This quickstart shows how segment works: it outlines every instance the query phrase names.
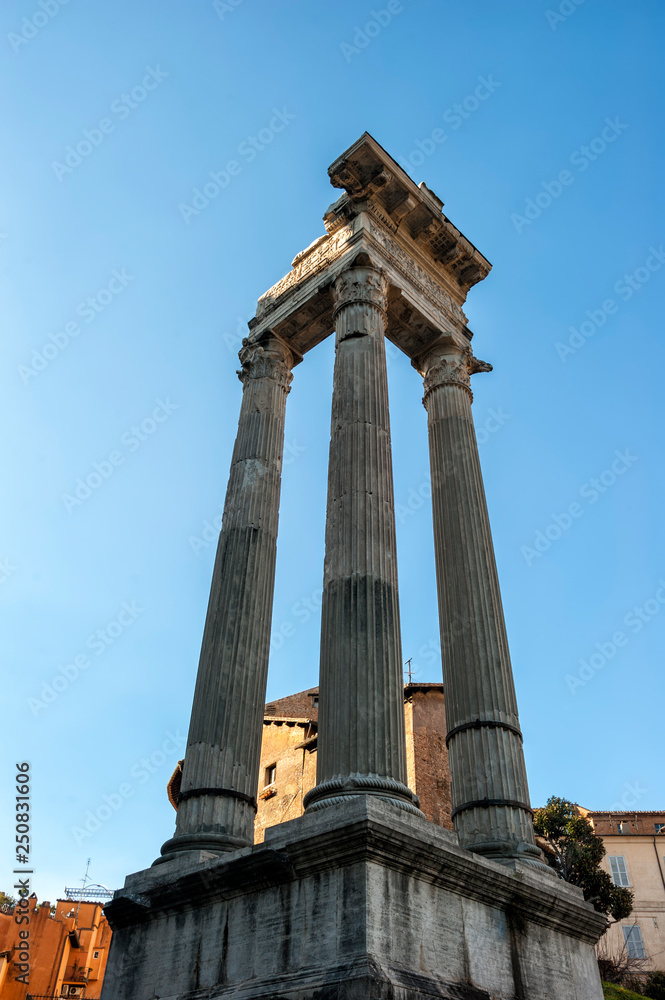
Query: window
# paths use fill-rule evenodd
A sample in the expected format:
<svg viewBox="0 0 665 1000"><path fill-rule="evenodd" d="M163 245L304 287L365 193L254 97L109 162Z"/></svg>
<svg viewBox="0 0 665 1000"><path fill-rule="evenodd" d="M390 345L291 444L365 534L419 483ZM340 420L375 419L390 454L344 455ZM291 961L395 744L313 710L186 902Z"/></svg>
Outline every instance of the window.
<svg viewBox="0 0 665 1000"><path fill-rule="evenodd" d="M655 823L655 833L657 834L662 832L665 831L665 824L663 823Z"/></svg>
<svg viewBox="0 0 665 1000"><path fill-rule="evenodd" d="M276 778L276 763L269 766L265 768L265 776L264 783L265 787L266 787L274 783Z"/></svg>
<svg viewBox="0 0 665 1000"><path fill-rule="evenodd" d="M629 825L622 822L618 822L617 825L617 829L619 834L623 834L628 832L628 829L624 830L624 826L625 826Z"/></svg>
<svg viewBox="0 0 665 1000"><path fill-rule="evenodd" d="M638 925L636 924L629 926L623 926L623 930L625 941L627 954L629 958L636 959L646 959L646 954L642 939L641 931Z"/></svg>
<svg viewBox="0 0 665 1000"><path fill-rule="evenodd" d="M99 958L100 952L98 951L94 951L93 955L93 959L97 959Z"/></svg>
<svg viewBox="0 0 665 1000"><path fill-rule="evenodd" d="M609 861L612 879L615 885L621 887L626 887L630 886L624 856L609 856Z"/></svg>

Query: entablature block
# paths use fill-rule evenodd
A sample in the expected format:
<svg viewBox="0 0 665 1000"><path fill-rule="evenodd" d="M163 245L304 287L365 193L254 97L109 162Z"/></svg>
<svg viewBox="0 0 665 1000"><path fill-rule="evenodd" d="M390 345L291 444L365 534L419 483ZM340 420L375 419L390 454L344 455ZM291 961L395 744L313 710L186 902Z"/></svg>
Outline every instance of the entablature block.
<svg viewBox="0 0 665 1000"><path fill-rule="evenodd" d="M250 322L250 341L258 340L269 330L289 344L298 358L334 332L332 285L337 276L351 265L358 254L365 254L386 277L389 287L386 335L412 360L443 334L467 345L472 336L462 307L470 287L489 273L491 265L442 213L443 202L423 184L418 187L367 132L329 168L331 183L346 190L323 216L327 231L293 259L291 271L259 298L256 316Z"/></svg>

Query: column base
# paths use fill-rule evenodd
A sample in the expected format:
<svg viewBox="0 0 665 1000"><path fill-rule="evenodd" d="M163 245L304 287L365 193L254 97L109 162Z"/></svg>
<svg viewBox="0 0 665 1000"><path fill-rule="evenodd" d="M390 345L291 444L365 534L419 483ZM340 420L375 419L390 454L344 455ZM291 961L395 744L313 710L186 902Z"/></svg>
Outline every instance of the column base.
<svg viewBox="0 0 665 1000"><path fill-rule="evenodd" d="M223 834L203 833L195 833L186 835L176 836L166 841L161 848L161 856L153 862L153 866L166 862L182 854L207 852L215 856L240 850L253 845L249 841Z"/></svg>
<svg viewBox="0 0 665 1000"><path fill-rule="evenodd" d="M464 844L467 850L501 864L513 861L517 861L532 865L556 877L556 873L543 860L543 853L539 847L524 840L489 840L476 844Z"/></svg>
<svg viewBox="0 0 665 1000"><path fill-rule="evenodd" d="M228 1000L356 1000L513 1000L527 997L531 1000L603 1000L594 945L607 926L606 918L584 901L581 890L513 861L514 870L459 848L456 835L370 794L353 796L331 809L316 811L266 831L265 843L217 859L191 858L131 875L104 910L114 931L101 1000L190 1000L194 996Z"/></svg>
<svg viewBox="0 0 665 1000"><path fill-rule="evenodd" d="M398 808L423 818L426 818L419 808L420 802L418 797L405 785L394 779L371 774L353 774L346 776L332 778L318 784L305 795L303 802L306 812L310 813L326 807L348 801L354 797L368 795L379 798L390 803Z"/></svg>
<svg viewBox="0 0 665 1000"><path fill-rule="evenodd" d="M524 842L501 842L497 841L471 845L466 848L474 853L497 863L511 867L518 865L526 865L555 878L558 877L551 867L542 860L543 856L542 851L535 845Z"/></svg>

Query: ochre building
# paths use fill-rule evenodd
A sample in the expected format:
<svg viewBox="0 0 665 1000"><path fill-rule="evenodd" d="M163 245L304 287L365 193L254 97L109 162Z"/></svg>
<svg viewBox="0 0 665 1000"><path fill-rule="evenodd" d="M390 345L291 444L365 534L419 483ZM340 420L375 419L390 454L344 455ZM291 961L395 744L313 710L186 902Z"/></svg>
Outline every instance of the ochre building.
<svg viewBox="0 0 665 1000"><path fill-rule="evenodd" d="M644 971L665 971L665 812L635 811L629 812L583 811L593 825L595 834L602 837L606 852L601 865L611 876L616 885L628 887L634 895L633 911L629 917L611 926L601 946L613 953L618 953L625 947L629 957L644 961Z"/></svg>
<svg viewBox="0 0 665 1000"><path fill-rule="evenodd" d="M76 997L95 1000L100 997L111 937L111 930L102 911L102 904L94 902L75 902L59 899L52 915L50 902L39 903L35 895L29 898L29 923L17 924L14 912L0 912L0 997L4 1000L24 1000L28 997ZM25 964L19 959L25 939L20 939L19 932L29 930L28 947L28 983L19 980Z"/></svg>
<svg viewBox="0 0 665 1000"><path fill-rule="evenodd" d="M263 727L258 805L255 824L255 843L263 842L265 829L303 815L303 797L316 783L319 688L315 687L269 703L265 707ZM452 829L450 788L443 687L442 683L411 683L404 686L404 704L408 787L420 797L420 807L428 819L448 829ZM181 761L169 783L169 797L175 808L180 785Z"/></svg>

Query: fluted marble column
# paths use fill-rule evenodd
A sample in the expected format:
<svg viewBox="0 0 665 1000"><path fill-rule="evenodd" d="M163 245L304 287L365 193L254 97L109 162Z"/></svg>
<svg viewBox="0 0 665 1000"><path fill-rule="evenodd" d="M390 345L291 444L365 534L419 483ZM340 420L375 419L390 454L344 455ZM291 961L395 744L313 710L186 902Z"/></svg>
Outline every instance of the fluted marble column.
<svg viewBox="0 0 665 1000"><path fill-rule="evenodd" d="M237 373L243 384L243 395L203 638L180 793L175 836L162 847L162 854L196 849L227 851L253 843L275 575L276 546L284 435L285 403L292 377L293 356L285 345L269 333L259 345L244 343L239 355L243 369Z"/></svg>
<svg viewBox="0 0 665 1000"><path fill-rule="evenodd" d="M317 784L304 799L309 812L354 794L372 794L388 798L409 811L417 811L418 799L407 786L393 483L384 334L387 286L382 274L368 265L352 267L337 278L334 285L336 342L330 447L321 644Z"/></svg>
<svg viewBox="0 0 665 1000"><path fill-rule="evenodd" d="M519 720L497 572L471 408L470 374L491 370L491 366L474 358L469 347L461 347L450 340L412 363L424 377L424 403L428 416L435 550L449 758L452 782L453 821L462 846L495 859L516 858L536 862L542 856L535 844Z"/></svg>

